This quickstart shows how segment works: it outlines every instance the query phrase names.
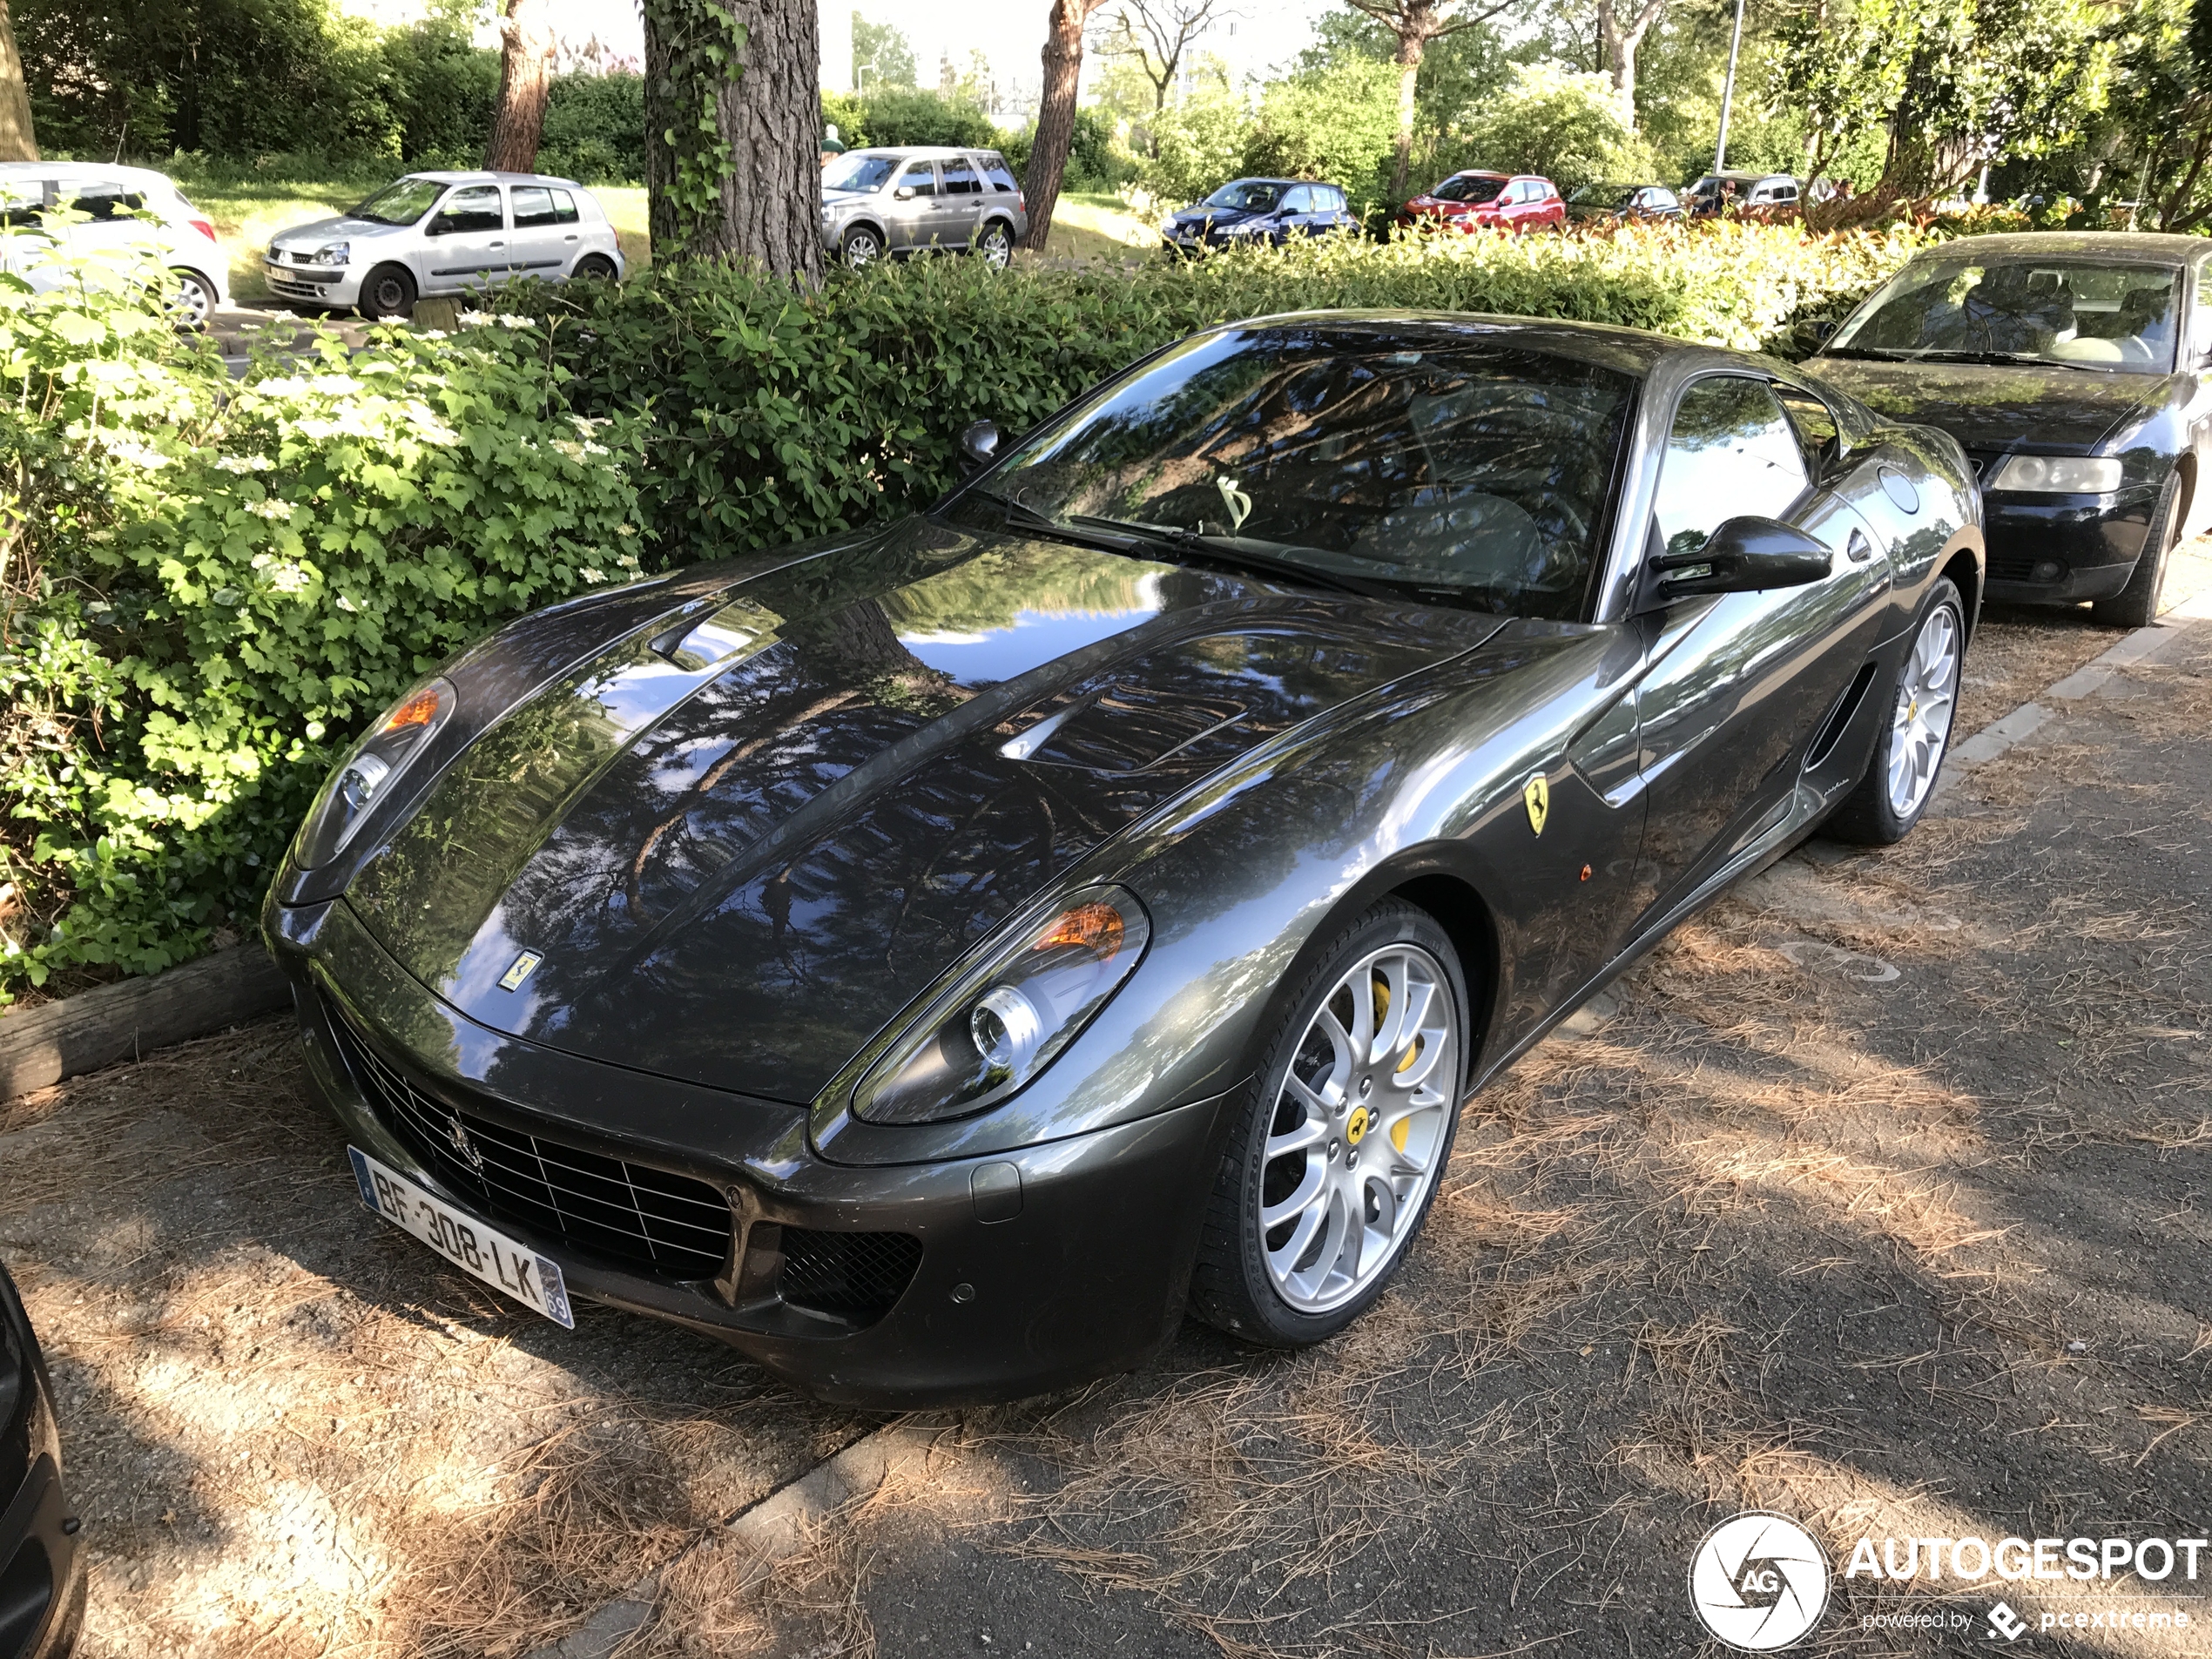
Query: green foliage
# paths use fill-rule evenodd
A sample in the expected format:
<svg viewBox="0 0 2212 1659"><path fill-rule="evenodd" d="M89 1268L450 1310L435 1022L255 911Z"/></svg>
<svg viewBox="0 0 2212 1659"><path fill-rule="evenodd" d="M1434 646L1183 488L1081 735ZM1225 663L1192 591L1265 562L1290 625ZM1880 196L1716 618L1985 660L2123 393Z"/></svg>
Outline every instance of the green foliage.
<svg viewBox="0 0 2212 1659"><path fill-rule="evenodd" d="M0 835L0 873L12 902L0 921L0 992L90 969L151 970L195 953L215 926L244 923L337 744L416 677L503 618L637 569L637 416L581 422L565 404L565 372L546 362L546 339L528 326L472 327L455 339L380 330L358 354L326 334L308 364L262 365L234 383L210 344L178 335L144 290L86 266L84 286L40 296L0 277L0 373L17 393L0 412L0 536L4 536L0 737L10 816Z"/></svg>
<svg viewBox="0 0 2212 1659"><path fill-rule="evenodd" d="M1345 186L1356 207L1383 199L1396 132L1399 73L1393 65L1369 59L1356 59L1301 73L1267 86L1261 98L1258 123L1245 144L1239 171L1250 173L1325 179Z"/></svg>
<svg viewBox="0 0 2212 1659"><path fill-rule="evenodd" d="M852 12L852 83L863 92L877 87L913 90L918 84L917 61L911 40L894 24L873 23L856 10ZM864 67L869 71L864 78L861 72Z"/></svg>
<svg viewBox="0 0 2212 1659"><path fill-rule="evenodd" d="M1517 67L1510 83L1498 96L1474 111L1456 141L1460 165L1477 165L1501 171L1536 172L1550 179L1564 192L1591 183L1652 178L1657 162L1634 127L1631 114L1605 76L1573 71L1554 62Z"/></svg>
<svg viewBox="0 0 2212 1659"><path fill-rule="evenodd" d="M956 476L958 433L977 417L1016 432L1142 354L1196 328L1230 319L1318 307L1368 306L1570 317L1639 327L1737 346L1784 345L1798 316L1834 314L1891 273L1918 242L1909 233L1807 239L1792 227L1730 224L1568 238L1447 238L1377 244L1342 240L1227 252L1191 266L1163 260L1141 271L1020 268L995 275L977 261L940 260L833 275L819 293L799 296L773 282L718 266L658 266L618 291L595 284L536 295L577 408L599 415L652 408L651 463L641 497L651 545L667 557L705 557L813 536L927 505Z"/></svg>
<svg viewBox="0 0 2212 1659"><path fill-rule="evenodd" d="M857 99L860 110L859 130L867 133L867 144L883 146L945 145L995 147L999 132L980 105L961 99L946 98L935 91L893 90L867 94ZM848 135L845 140L851 148L855 141Z"/></svg>
<svg viewBox="0 0 2212 1659"><path fill-rule="evenodd" d="M651 136L666 149L665 165L653 183L652 233L664 257L679 253L698 239L711 238L721 216L721 188L732 168L733 152L719 121L719 91L739 75L748 30L732 11L708 0L642 0L648 38L658 41L664 60L656 71L664 98L651 118L669 124Z"/></svg>
<svg viewBox="0 0 2212 1659"><path fill-rule="evenodd" d="M591 184L637 184L645 177L643 78L632 72L600 74L570 74L556 78L550 87L537 170Z"/></svg>
<svg viewBox="0 0 2212 1659"><path fill-rule="evenodd" d="M389 115L386 131L362 147L401 167L475 167L481 165L501 77L500 54L472 45L465 17L448 13L389 33L382 44L382 79ZM319 146L327 153L341 147L327 143Z"/></svg>
<svg viewBox="0 0 2212 1659"><path fill-rule="evenodd" d="M1141 164L1140 179L1144 189L1163 206L1173 207L1199 200L1226 180L1238 176L1251 130L1251 118L1242 99L1231 92L1217 91L1197 95L1162 111L1150 124L1153 153Z"/></svg>
<svg viewBox="0 0 2212 1659"><path fill-rule="evenodd" d="M1109 192L1138 177L1139 165L1116 145L1112 122L1103 111L1091 107L1078 108L1073 118L1069 151L1062 179L1063 193ZM1034 124L1013 132L1001 134L999 147L1017 177L1025 177L1035 135Z"/></svg>

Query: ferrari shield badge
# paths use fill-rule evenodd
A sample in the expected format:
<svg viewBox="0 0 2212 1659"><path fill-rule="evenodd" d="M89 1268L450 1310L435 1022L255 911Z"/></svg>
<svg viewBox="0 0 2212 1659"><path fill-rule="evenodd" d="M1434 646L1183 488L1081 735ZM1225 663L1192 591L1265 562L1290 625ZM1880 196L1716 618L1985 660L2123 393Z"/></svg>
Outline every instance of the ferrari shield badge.
<svg viewBox="0 0 2212 1659"><path fill-rule="evenodd" d="M1546 775L1540 772L1531 776L1524 786L1523 799L1532 830L1539 837L1543 833L1548 815L1548 784Z"/></svg>
<svg viewBox="0 0 2212 1659"><path fill-rule="evenodd" d="M519 989L542 960L540 954L528 950L522 951L500 980L499 984L502 988L511 992Z"/></svg>

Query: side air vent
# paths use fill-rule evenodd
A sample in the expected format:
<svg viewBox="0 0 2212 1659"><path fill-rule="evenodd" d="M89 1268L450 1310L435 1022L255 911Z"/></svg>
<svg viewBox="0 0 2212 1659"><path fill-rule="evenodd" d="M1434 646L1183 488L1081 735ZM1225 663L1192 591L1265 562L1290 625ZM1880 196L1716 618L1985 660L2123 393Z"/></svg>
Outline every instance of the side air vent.
<svg viewBox="0 0 2212 1659"><path fill-rule="evenodd" d="M1829 717L1808 753L1804 768L1810 772L1827 761L1871 687L1877 672L1877 664L1871 659L1864 664Z"/></svg>

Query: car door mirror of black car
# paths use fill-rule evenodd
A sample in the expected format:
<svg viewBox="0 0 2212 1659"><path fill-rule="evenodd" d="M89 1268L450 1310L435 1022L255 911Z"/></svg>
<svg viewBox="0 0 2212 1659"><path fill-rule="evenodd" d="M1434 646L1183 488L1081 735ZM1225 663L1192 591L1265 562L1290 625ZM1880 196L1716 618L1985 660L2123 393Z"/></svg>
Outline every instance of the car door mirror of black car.
<svg viewBox="0 0 2212 1659"><path fill-rule="evenodd" d="M1659 555L1649 561L1656 597L1661 604L1695 596L1759 591L1812 583L1830 575L1834 559L1831 550L1803 529L1771 518L1747 515L1724 521L1696 551Z"/></svg>
<svg viewBox="0 0 2212 1659"><path fill-rule="evenodd" d="M1839 326L1836 320L1830 319L1811 319L1798 322L1794 331L1797 343L1808 353L1817 352L1834 336Z"/></svg>
<svg viewBox="0 0 2212 1659"><path fill-rule="evenodd" d="M963 429L960 438L960 445L966 469L971 473L989 466L995 462L1001 442L1001 433L994 421L986 419L974 421Z"/></svg>

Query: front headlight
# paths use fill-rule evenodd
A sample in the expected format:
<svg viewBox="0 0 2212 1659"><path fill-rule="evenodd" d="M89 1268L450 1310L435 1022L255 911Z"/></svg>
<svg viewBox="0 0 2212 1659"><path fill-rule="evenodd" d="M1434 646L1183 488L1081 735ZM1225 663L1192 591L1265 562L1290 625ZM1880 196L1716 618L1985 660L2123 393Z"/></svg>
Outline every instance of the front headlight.
<svg viewBox="0 0 2212 1659"><path fill-rule="evenodd" d="M293 848L294 861L300 869L312 870L331 862L344 849L377 799L388 796L408 765L429 746L430 739L451 715L457 696L450 683L440 678L411 692L388 710L332 772L310 810Z"/></svg>
<svg viewBox="0 0 2212 1659"><path fill-rule="evenodd" d="M1136 897L1119 887L1104 886L1077 891L1041 921L1019 930L963 974L897 1038L861 1078L852 1102L854 1116L876 1124L920 1124L969 1116L1008 1099L1033 1079L1085 1028L1138 964L1149 941L1149 920Z"/></svg>
<svg viewBox="0 0 2212 1659"><path fill-rule="evenodd" d="M2006 462L1986 487L1990 490L2032 493L2105 494L2120 489L2123 470L2120 459L2014 455Z"/></svg>
<svg viewBox="0 0 2212 1659"><path fill-rule="evenodd" d="M323 246L316 250L312 258L314 264L327 266L344 266L350 261L350 246L348 242L341 241Z"/></svg>

